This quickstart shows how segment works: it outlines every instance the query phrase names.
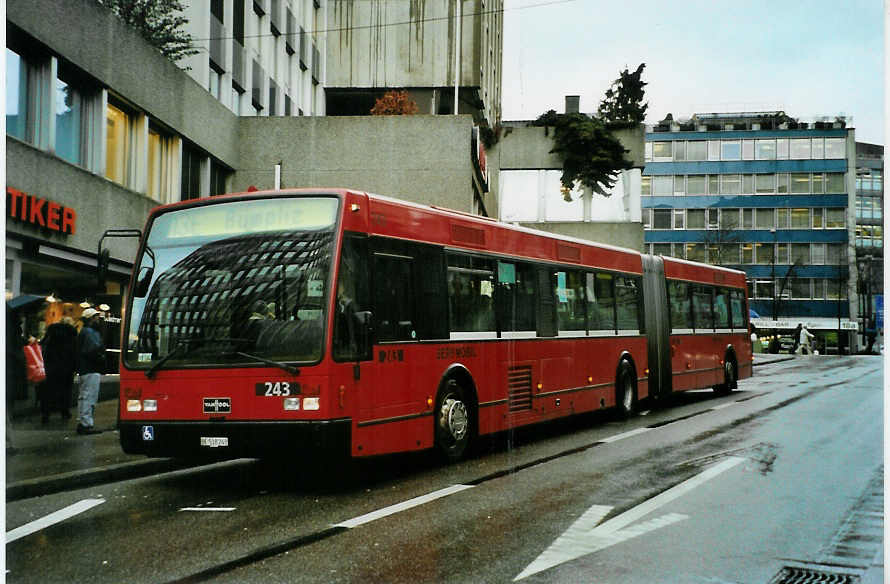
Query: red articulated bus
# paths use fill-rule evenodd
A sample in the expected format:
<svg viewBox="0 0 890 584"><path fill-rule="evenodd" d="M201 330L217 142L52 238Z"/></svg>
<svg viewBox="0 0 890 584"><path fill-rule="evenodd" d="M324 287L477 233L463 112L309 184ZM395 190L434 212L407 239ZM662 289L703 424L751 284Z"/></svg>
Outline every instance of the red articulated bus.
<svg viewBox="0 0 890 584"><path fill-rule="evenodd" d="M459 459L477 436L574 414L615 407L629 416L642 398L657 399L676 391L708 387L727 392L752 371L744 273L534 231L467 214L341 189L299 189L235 194L162 206L152 212L141 240L126 309L121 369L120 438L124 451L155 456L272 456L284 452L329 453L358 457L433 448L450 460Z"/></svg>

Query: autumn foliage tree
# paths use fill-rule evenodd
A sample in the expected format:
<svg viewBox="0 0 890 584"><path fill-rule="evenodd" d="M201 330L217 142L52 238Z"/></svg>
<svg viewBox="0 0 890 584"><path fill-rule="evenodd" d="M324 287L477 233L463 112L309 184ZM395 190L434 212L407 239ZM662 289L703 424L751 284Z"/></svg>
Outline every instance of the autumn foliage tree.
<svg viewBox="0 0 890 584"><path fill-rule="evenodd" d="M415 101L411 99L407 91L403 90L392 90L386 92L382 97L377 99L375 105L370 111L370 115L412 115L417 113L418 107Z"/></svg>

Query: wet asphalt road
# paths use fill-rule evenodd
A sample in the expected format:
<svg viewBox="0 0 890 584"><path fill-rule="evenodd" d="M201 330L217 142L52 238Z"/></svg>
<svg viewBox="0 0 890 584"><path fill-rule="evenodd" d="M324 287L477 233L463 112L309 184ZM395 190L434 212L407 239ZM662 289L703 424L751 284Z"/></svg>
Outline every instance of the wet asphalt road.
<svg viewBox="0 0 890 584"><path fill-rule="evenodd" d="M427 453L356 462L341 470L308 465L298 446L288 459L274 464L242 460L8 503L7 533L76 504L86 509L6 544L7 582L512 582L767 582L786 565L822 569L830 564L860 574L874 563L876 522L874 493L882 478L882 359L878 357L820 357L762 366L730 396L717 398L707 391L680 395L669 407L620 422L603 415L581 417L488 439L472 459L443 467Z"/></svg>

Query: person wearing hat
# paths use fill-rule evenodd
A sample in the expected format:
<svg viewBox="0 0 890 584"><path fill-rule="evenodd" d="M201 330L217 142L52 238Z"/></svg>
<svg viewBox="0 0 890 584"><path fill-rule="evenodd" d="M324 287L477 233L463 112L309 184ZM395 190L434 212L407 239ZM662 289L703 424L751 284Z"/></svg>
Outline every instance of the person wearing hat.
<svg viewBox="0 0 890 584"><path fill-rule="evenodd" d="M105 349L99 329L100 313L92 308L86 308L80 317L83 322L83 327L77 338L77 367L80 378L78 405L78 424L76 430L78 434L96 434L102 431L94 429L93 411L98 400L100 379L100 375L104 369Z"/></svg>

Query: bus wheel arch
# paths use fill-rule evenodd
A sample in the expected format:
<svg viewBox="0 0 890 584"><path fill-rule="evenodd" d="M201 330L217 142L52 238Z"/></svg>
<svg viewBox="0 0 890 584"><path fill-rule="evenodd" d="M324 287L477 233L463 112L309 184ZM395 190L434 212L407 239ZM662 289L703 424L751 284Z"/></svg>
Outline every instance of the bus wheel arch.
<svg viewBox="0 0 890 584"><path fill-rule="evenodd" d="M435 448L446 461L453 462L460 460L478 434L478 400L475 386L472 377L466 369L460 366L452 366L446 373L439 384L433 410L434 424L434 440Z"/></svg>
<svg viewBox="0 0 890 584"><path fill-rule="evenodd" d="M619 415L623 418L628 418L632 416L636 410L638 398L637 393L637 382L636 369L631 356L626 351L620 358L616 369L615 386L615 390L616 404Z"/></svg>

